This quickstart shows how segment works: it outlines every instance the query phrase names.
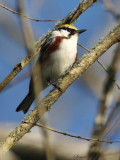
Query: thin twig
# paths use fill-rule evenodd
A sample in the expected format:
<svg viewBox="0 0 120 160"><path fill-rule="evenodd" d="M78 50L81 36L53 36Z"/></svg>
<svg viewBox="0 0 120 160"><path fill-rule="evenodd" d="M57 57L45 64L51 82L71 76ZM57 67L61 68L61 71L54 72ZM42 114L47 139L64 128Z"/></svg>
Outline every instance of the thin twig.
<svg viewBox="0 0 120 160"><path fill-rule="evenodd" d="M77 44L87 51L90 52L92 51L88 49L84 46L79 43L77 43Z"/></svg>
<svg viewBox="0 0 120 160"><path fill-rule="evenodd" d="M114 83L115 83L119 90L120 88L120 87L116 80L112 78L114 77L111 76L111 74L105 66L106 65L104 65L100 62L101 61L97 59L97 61L102 67L110 77ZM89 52L92 51L88 49L79 43L77 44Z"/></svg>
<svg viewBox="0 0 120 160"><path fill-rule="evenodd" d="M57 130L51 128L47 126L45 126L39 123L35 123L37 124L35 125L46 129L60 134L71 137L80 139L88 141L95 141L104 143L108 143L112 144L113 143L120 142L120 140L113 141L99 140L101 139L87 138L83 137L74 135L64 132Z"/></svg>
<svg viewBox="0 0 120 160"><path fill-rule="evenodd" d="M103 67L101 68L105 68L104 69L108 74L112 80L116 85L118 88L119 90L120 88L120 87L116 80L112 78L114 77L111 76L111 74L105 66L98 60L96 61Z"/></svg>
<svg viewBox="0 0 120 160"><path fill-rule="evenodd" d="M7 7L2 4L0 4L1 7L13 13L21 16L28 19L33 20L37 22L49 22L58 21L62 21L62 19L53 19L45 20L41 20L29 17L20 12L15 11Z"/></svg>

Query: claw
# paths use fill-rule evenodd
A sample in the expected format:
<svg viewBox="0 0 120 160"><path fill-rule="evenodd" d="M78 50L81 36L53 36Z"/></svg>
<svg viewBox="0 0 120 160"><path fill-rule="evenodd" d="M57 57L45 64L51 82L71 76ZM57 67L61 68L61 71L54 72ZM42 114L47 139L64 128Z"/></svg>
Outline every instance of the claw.
<svg viewBox="0 0 120 160"><path fill-rule="evenodd" d="M61 92L63 92L63 90L55 83L53 83L51 84Z"/></svg>

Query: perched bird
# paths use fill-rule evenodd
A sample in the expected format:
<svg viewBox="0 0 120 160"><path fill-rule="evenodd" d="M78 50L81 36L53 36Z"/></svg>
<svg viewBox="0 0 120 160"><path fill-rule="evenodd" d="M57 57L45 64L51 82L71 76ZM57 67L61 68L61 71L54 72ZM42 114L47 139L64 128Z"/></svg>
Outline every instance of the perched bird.
<svg viewBox="0 0 120 160"><path fill-rule="evenodd" d="M65 74L66 70L68 70L73 64L77 59L77 43L79 34L80 34L86 31L85 29L81 30L79 30L75 27L71 25L67 24L64 24L52 32L49 37L48 37L44 43L41 48L40 54L35 66L34 65L33 72L35 71L36 72L34 77L32 77L30 83L29 87L29 91L27 95L17 108L16 111L18 112L22 110L23 110L24 113L26 113L36 97L34 93L33 84L33 78L36 83L38 74L41 74L41 82L39 82L42 87L38 92L37 95L50 84L51 84L57 81L61 76ZM40 68L41 73L37 73L37 69L38 65Z"/></svg>

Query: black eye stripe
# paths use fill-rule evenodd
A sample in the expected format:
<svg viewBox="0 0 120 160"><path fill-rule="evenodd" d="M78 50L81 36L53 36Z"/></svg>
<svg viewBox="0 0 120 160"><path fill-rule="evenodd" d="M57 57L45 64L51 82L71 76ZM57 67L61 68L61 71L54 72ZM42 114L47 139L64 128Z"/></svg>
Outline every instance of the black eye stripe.
<svg viewBox="0 0 120 160"><path fill-rule="evenodd" d="M76 31L77 30L66 27L62 27L57 30L63 30L61 29L66 30L71 33L72 33Z"/></svg>

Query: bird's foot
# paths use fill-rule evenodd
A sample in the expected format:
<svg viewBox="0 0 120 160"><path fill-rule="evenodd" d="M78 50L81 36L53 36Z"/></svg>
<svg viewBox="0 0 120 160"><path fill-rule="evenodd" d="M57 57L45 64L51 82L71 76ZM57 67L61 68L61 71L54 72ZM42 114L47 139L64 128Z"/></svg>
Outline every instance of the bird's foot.
<svg viewBox="0 0 120 160"><path fill-rule="evenodd" d="M56 83L52 83L53 86L61 92L63 92L63 91Z"/></svg>

